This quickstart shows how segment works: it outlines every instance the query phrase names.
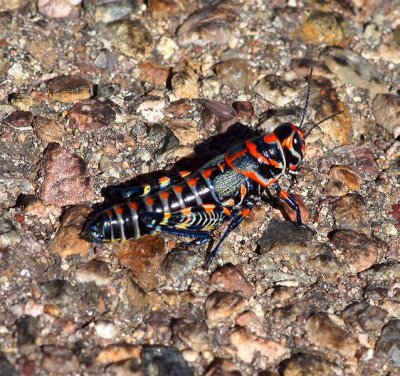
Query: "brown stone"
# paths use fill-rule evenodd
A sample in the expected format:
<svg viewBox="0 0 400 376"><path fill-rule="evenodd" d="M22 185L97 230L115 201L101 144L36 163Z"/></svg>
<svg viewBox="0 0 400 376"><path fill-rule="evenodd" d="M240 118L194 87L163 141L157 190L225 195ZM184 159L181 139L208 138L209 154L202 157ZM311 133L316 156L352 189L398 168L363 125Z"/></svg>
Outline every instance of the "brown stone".
<svg viewBox="0 0 400 376"><path fill-rule="evenodd" d="M121 344L116 344L110 345L104 349L100 351L95 360L101 364L110 364L124 361L125 360L133 358L139 360L141 355L142 347L137 345L123 343Z"/></svg>
<svg viewBox="0 0 400 376"><path fill-rule="evenodd" d="M190 99L199 98L199 91L198 78L196 74L192 69L187 68L183 69L174 70L173 75L171 80L171 84L172 90L175 96L180 99L185 98Z"/></svg>
<svg viewBox="0 0 400 376"><path fill-rule="evenodd" d="M230 264L226 264L213 272L210 278L211 282L223 285L225 291L232 292L236 292L242 294L247 297L249 297L254 294L254 288L246 279L246 277L243 272L240 268L234 265Z"/></svg>
<svg viewBox="0 0 400 376"><path fill-rule="evenodd" d="M65 135L65 132L61 126L54 120L45 117L39 116L34 119L33 124L33 128L35 132L44 144L51 143L57 143L61 144Z"/></svg>
<svg viewBox="0 0 400 376"><path fill-rule="evenodd" d="M65 103L72 103L81 100L89 99L92 95L92 87L89 81L81 77L66 75L56 77L48 82L48 91L50 98Z"/></svg>
<svg viewBox="0 0 400 376"><path fill-rule="evenodd" d="M157 86L165 86L167 82L171 75L171 70L168 66L164 66L158 65L151 61L146 61L140 63L138 67L139 69L139 80L152 83Z"/></svg>
<svg viewBox="0 0 400 376"><path fill-rule="evenodd" d="M296 203L299 206L303 223L306 223L309 218L310 214L310 213L301 196L297 194L291 194L291 197ZM282 201L282 206L284 213L292 222L296 222L296 211L291 208L285 201Z"/></svg>
<svg viewBox="0 0 400 376"><path fill-rule="evenodd" d="M355 170L350 167L346 166L341 166L332 166L329 174L330 178L343 182L350 191L354 191L358 190L363 182L362 178Z"/></svg>
<svg viewBox="0 0 400 376"><path fill-rule="evenodd" d="M188 0L149 0L148 5L151 16L156 19L162 19L171 17L173 15L179 14L187 8L188 4Z"/></svg>
<svg viewBox="0 0 400 376"><path fill-rule="evenodd" d="M17 110L6 117L3 121L6 124L12 127L20 130L24 130L31 129L31 127L33 120L33 114L29 111L25 111Z"/></svg>
<svg viewBox="0 0 400 376"><path fill-rule="evenodd" d="M254 79L254 75L252 71L246 61L238 58L234 58L227 60L220 63L216 66L216 72L218 77L224 85L226 85L233 89L238 90L245 90L249 88L253 85Z"/></svg>
<svg viewBox="0 0 400 376"><path fill-rule="evenodd" d="M239 295L234 293L222 292L215 291L208 296L206 300L205 305L206 315L208 320L211 325L216 325L227 320L231 319L245 308L246 302L244 298Z"/></svg>

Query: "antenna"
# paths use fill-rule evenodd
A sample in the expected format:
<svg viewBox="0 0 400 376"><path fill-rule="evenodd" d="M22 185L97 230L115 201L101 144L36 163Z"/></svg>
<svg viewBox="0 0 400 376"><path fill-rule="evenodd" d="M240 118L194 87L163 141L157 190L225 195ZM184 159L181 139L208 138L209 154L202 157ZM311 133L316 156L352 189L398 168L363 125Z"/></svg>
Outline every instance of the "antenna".
<svg viewBox="0 0 400 376"><path fill-rule="evenodd" d="M310 94L311 80L313 69L313 65L311 64L310 72L308 78L307 82L308 84L306 96L305 104L299 127L300 128L301 128L307 115L307 113L309 101Z"/></svg>
<svg viewBox="0 0 400 376"><path fill-rule="evenodd" d="M341 110L326 117L315 124L308 130L304 137L304 139L306 139L310 133L315 127L328 120L344 112L345 111Z"/></svg>

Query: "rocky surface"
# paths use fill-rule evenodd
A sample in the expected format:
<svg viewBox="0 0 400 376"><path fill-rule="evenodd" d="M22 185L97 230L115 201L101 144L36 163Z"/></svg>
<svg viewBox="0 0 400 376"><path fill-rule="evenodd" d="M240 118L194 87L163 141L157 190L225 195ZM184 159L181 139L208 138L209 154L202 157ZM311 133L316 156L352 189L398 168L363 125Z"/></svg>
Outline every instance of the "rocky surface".
<svg viewBox="0 0 400 376"><path fill-rule="evenodd" d="M0 375L208 375L400 375L400 187L399 180L400 140L400 6L397 0L381 2L354 0L343 1L149 0L11 0L0 4ZM308 154L296 178L282 177L281 182L302 208L302 219L317 230L316 236L293 225L294 211L272 197L261 202L225 243L209 271L203 269L206 246L188 248L179 244L181 239L164 234L118 244L92 244L80 237L83 224L94 207L117 200L115 186L138 177L140 182L155 181L165 170L194 169L239 141L273 129L282 122L300 123L307 92L307 78L313 65L305 129Z"/></svg>

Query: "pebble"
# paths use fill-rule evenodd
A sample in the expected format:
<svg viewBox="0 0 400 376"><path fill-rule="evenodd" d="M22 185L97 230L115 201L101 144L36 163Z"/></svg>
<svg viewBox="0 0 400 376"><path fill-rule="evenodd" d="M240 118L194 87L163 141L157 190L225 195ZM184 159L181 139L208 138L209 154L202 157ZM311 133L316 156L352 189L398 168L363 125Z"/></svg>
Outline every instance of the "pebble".
<svg viewBox="0 0 400 376"><path fill-rule="evenodd" d="M197 124L195 120L182 118L184 119L173 119L168 121L167 125L178 139L181 145L191 145L197 142L200 138L200 134L197 128Z"/></svg>
<svg viewBox="0 0 400 376"><path fill-rule="evenodd" d="M337 47L328 47L321 55L321 59L338 78L341 84L351 84L356 87L367 89L374 95L378 93L386 93L388 90L387 84L380 80L380 76L376 69L368 61L358 54L348 49L344 49Z"/></svg>
<svg viewBox="0 0 400 376"><path fill-rule="evenodd" d="M343 313L343 318L347 325L352 326L356 331L372 332L380 329L383 325L388 312L380 307L371 305L366 302L362 302L353 304L346 308Z"/></svg>
<svg viewBox="0 0 400 376"><path fill-rule="evenodd" d="M119 343L117 344L113 344L108 346L100 351L96 357L96 361L101 364L105 365L122 362L128 359L135 359L140 360L140 355L142 351L142 346L135 345L126 343Z"/></svg>
<svg viewBox="0 0 400 376"><path fill-rule="evenodd" d="M340 45L345 44L345 41L348 34L348 23L340 13L332 12L323 12L315 9L307 14L299 30L295 35L306 43L313 44L317 44L324 43L328 45Z"/></svg>
<svg viewBox="0 0 400 376"><path fill-rule="evenodd" d="M374 97L372 104L372 112L375 119L377 123L385 129L397 139L400 135L400 96L392 94L379 94Z"/></svg>
<svg viewBox="0 0 400 376"><path fill-rule="evenodd" d="M135 0L86 0L84 3L86 9L88 9L93 18L97 21L95 22L109 23L126 18L135 13L138 8L139 3Z"/></svg>
<svg viewBox="0 0 400 376"><path fill-rule="evenodd" d="M89 201L93 201L95 194L90 178L87 176L85 163L82 158L70 153L67 149L63 148L56 144L50 144L45 151L41 169L41 173L44 177L43 182L40 188L39 197L44 203L61 207L71 205L75 205Z"/></svg>
<svg viewBox="0 0 400 376"><path fill-rule="evenodd" d="M196 352L200 352L204 351L208 349L210 340L208 332L208 326L203 322L194 322L189 320L179 319L173 323L173 330L174 338L179 339L185 347L190 349Z"/></svg>
<svg viewBox="0 0 400 376"><path fill-rule="evenodd" d="M395 280L400 278L400 263L391 263L393 264L381 265L377 265L361 273L361 277L366 280L370 284L375 284L379 285L384 284L392 284Z"/></svg>
<svg viewBox="0 0 400 376"><path fill-rule="evenodd" d="M241 296L235 293L215 291L208 296L205 302L205 309L209 327L210 326L217 326L218 324L225 323L225 324L234 318L234 316L244 310L246 305L246 300Z"/></svg>
<svg viewBox="0 0 400 376"><path fill-rule="evenodd" d="M199 98L199 89L198 78L195 72L189 68L185 69L174 69L171 81L171 87L174 94L179 100L184 98L189 99Z"/></svg>
<svg viewBox="0 0 400 376"><path fill-rule="evenodd" d="M99 337L103 339L111 340L117 336L118 332L117 326L113 323L109 321L99 320L94 325L94 333Z"/></svg>
<svg viewBox="0 0 400 376"><path fill-rule="evenodd" d="M379 254L383 253L381 249L385 248L383 243L370 238L363 234L350 230L337 230L332 237L332 243L342 252L345 259L346 265L348 265L352 273L358 273L368 269L377 262Z"/></svg>
<svg viewBox="0 0 400 376"><path fill-rule="evenodd" d="M191 249L175 249L168 253L163 262L162 267L163 272L170 280L174 281L178 281L188 277L190 273L193 269L200 261L200 256Z"/></svg>
<svg viewBox="0 0 400 376"><path fill-rule="evenodd" d="M105 26L103 32L106 38L110 38L112 45L123 54L129 57L138 58L146 57L150 55L154 47L154 40L149 30L138 20L133 20L126 19L113 22Z"/></svg>
<svg viewBox="0 0 400 376"><path fill-rule="evenodd" d="M310 214L310 212L304 202L301 196L297 194L291 194L291 197L296 203L299 207L301 212L301 218L304 223L308 221ZM296 211L291 208L285 201L281 202L284 214L291 220L289 221L295 222L297 216Z"/></svg>
<svg viewBox="0 0 400 376"><path fill-rule="evenodd" d="M26 111L18 110L9 115L3 119L3 123L4 123L13 128L19 130L30 130L33 128L31 127L33 120L33 115L30 111Z"/></svg>
<svg viewBox="0 0 400 376"><path fill-rule="evenodd" d="M363 183L363 179L355 170L350 167L346 166L336 165L337 166L332 166L329 173L329 177L333 180L342 182L346 186L348 190L353 191L357 191Z"/></svg>
<svg viewBox="0 0 400 376"><path fill-rule="evenodd" d="M159 283L162 277L161 268L166 252L164 241L163 237L155 236L144 236L136 240L132 239L120 244L116 244L114 247L116 254L121 264L129 268L139 284L145 291L153 291Z"/></svg>
<svg viewBox="0 0 400 376"><path fill-rule="evenodd" d="M228 359L219 358L215 358L213 362L208 366L206 371L203 376L242 376L242 373L241 373L239 368L235 365L235 363Z"/></svg>
<svg viewBox="0 0 400 376"><path fill-rule="evenodd" d="M373 151L369 148L359 146L351 145L344 145L333 150L333 152L336 162L339 158L340 163L343 162L348 166L350 166L360 175L363 180L368 181L374 181L378 176L380 172L379 166L377 165Z"/></svg>
<svg viewBox="0 0 400 376"><path fill-rule="evenodd" d="M90 243L83 239L80 236L84 222L91 211L90 207L84 206L76 206L68 209L67 212L63 215L61 224L55 236L50 245L49 251L56 254L63 258L77 254L86 254L91 247ZM81 271L80 277L83 278ZM87 275L86 278L90 278Z"/></svg>
<svg viewBox="0 0 400 376"><path fill-rule="evenodd" d="M299 77L308 78L310 72L310 68L313 67L313 71L312 76L315 78L319 76L325 77L329 80L333 80L334 76L330 71L328 67L322 62L314 60L307 58L293 58L290 62L290 69Z"/></svg>
<svg viewBox="0 0 400 376"><path fill-rule="evenodd" d="M283 77L276 75L267 75L260 80L255 86L254 91L258 94L264 99L278 107L282 107L293 101L297 97L298 93L298 85L292 82L286 81Z"/></svg>
<svg viewBox="0 0 400 376"><path fill-rule="evenodd" d="M139 63L139 76L140 80L145 82L149 82L157 86L161 86L165 87L171 75L171 69L167 66L157 64L150 60L149 60Z"/></svg>
<svg viewBox="0 0 400 376"><path fill-rule="evenodd" d="M73 351L65 347L54 345L46 345L42 347L43 358L42 356L41 366L44 370L50 373L59 374L67 374L78 373L79 366L79 362L78 358L74 355Z"/></svg>
<svg viewBox="0 0 400 376"><path fill-rule="evenodd" d="M30 75L29 74L23 67L20 63L14 63L8 70L7 74L12 80L16 85L20 85L24 83L25 81L29 79Z"/></svg>
<svg viewBox="0 0 400 376"><path fill-rule="evenodd" d="M137 108L136 112L142 116L145 120L147 122L151 124L157 123L162 121L164 117L164 113L165 103L164 99L160 98L154 98L143 101Z"/></svg>
<svg viewBox="0 0 400 376"><path fill-rule="evenodd" d="M146 291L140 286L139 286L131 276L126 277L121 283L121 284L125 291L126 296L126 300L129 305L134 308L141 308L148 303L148 299Z"/></svg>
<svg viewBox="0 0 400 376"><path fill-rule="evenodd" d="M317 354L305 353L299 353L294 355L289 359L282 362L282 376L304 376L308 375L323 376L344 376L344 372L339 366L335 364L330 362L322 356Z"/></svg>
<svg viewBox="0 0 400 376"><path fill-rule="evenodd" d="M225 291L230 292L235 292L241 294L246 297L251 297L254 293L254 289L253 285L248 282L242 270L238 267L234 265L230 264L226 264L214 271L210 277L210 281L213 283L222 285Z"/></svg>
<svg viewBox="0 0 400 376"><path fill-rule="evenodd" d="M168 19L175 15L178 15L185 12L185 8L189 5L186 0L150 0L148 3L149 10L152 17L158 20L164 19Z"/></svg>
<svg viewBox="0 0 400 376"><path fill-rule="evenodd" d="M11 105L17 108L22 111L29 111L35 106L35 102L33 98L29 95L20 93L17 93L12 95L10 102Z"/></svg>
<svg viewBox="0 0 400 376"><path fill-rule="evenodd" d="M81 132L88 131L94 131L106 126L110 126L116 119L116 113L112 106L112 102L108 100L104 101L96 99L89 99L77 103L72 106L67 115L70 127L79 129Z"/></svg>
<svg viewBox="0 0 400 376"><path fill-rule="evenodd" d="M290 349L287 347L277 342L268 340L264 338L255 336L250 334L244 329L236 329L230 336L231 343L236 349L238 358L246 363L250 363L254 360L256 356L265 357L267 358L268 363L274 363L290 354Z"/></svg>
<svg viewBox="0 0 400 376"><path fill-rule="evenodd" d="M18 370L14 367L3 353L4 352L0 352L0 374L10 376L19 376L20 374Z"/></svg>
<svg viewBox="0 0 400 376"><path fill-rule="evenodd" d="M307 273L318 278L316 279L319 280L334 284L336 285L345 272L346 269L342 263L338 261L336 257L328 251L321 253L314 257L308 260L305 266Z"/></svg>
<svg viewBox="0 0 400 376"><path fill-rule="evenodd" d="M141 369L144 375L158 375L181 376L194 376L194 373L178 350L172 347L160 346L155 345L153 346L145 346L143 349L141 358L142 360Z"/></svg>
<svg viewBox="0 0 400 376"><path fill-rule="evenodd" d="M333 351L339 352L342 355L347 358L351 358L355 356L355 354L359 347L359 343L346 331L334 321L333 322L329 314L322 313L314 313L307 321L305 326L308 338L311 343L318 347L327 348Z"/></svg>
<svg viewBox="0 0 400 376"><path fill-rule="evenodd" d="M39 12L43 14L44 16L52 18L65 18L69 17L73 14L74 10L77 15L78 11L77 6L81 4L81 0L38 0L37 5Z"/></svg>
<svg viewBox="0 0 400 376"><path fill-rule="evenodd" d="M227 86L234 90L239 90L244 91L248 89L253 85L254 79L254 75L252 71L245 60L237 58L234 58L223 61L216 65L215 69L217 76L223 85Z"/></svg>
<svg viewBox="0 0 400 376"><path fill-rule="evenodd" d="M35 344L36 339L38 336L40 331L39 322L39 318L27 315L24 315L16 320L15 327L15 335L17 339L17 345L22 352L28 352L30 346Z"/></svg>
<svg viewBox="0 0 400 376"><path fill-rule="evenodd" d="M43 283L40 287L42 293L45 301L49 301L49 302L60 306L61 307L67 307L73 304L76 299L76 293L73 287L69 282L65 280L55 279L56 280L51 280Z"/></svg>
<svg viewBox="0 0 400 376"><path fill-rule="evenodd" d="M400 320L396 319L391 319L385 326L382 331L377 343L375 350L376 354L385 356L388 359L390 359L394 367L400 368Z"/></svg>
<svg viewBox="0 0 400 376"><path fill-rule="evenodd" d="M76 269L75 277L78 283L85 283L94 282L96 285L101 286L107 285L111 282L112 278L109 266L104 261L98 260L92 260L80 266Z"/></svg>
<svg viewBox="0 0 400 376"><path fill-rule="evenodd" d="M62 144L63 140L65 136L65 132L59 123L52 119L43 116L39 116L34 119L33 124L33 128L36 134L40 139L44 145L51 143L55 143Z"/></svg>
<svg viewBox="0 0 400 376"><path fill-rule="evenodd" d="M235 5L227 2L212 2L197 11L188 17L180 26L177 31L178 43L183 46L193 43L194 45L204 46L210 43L223 45L227 45L232 35L236 21L238 20L239 16L236 11Z"/></svg>
<svg viewBox="0 0 400 376"><path fill-rule="evenodd" d="M337 199L331 203L331 209L332 215L339 228L347 229L356 231L364 233L368 233L370 228L366 213L367 207L366 203L362 195L357 194L353 193L349 193Z"/></svg>
<svg viewBox="0 0 400 376"><path fill-rule="evenodd" d="M148 135L149 139L157 145L156 156L160 156L172 150L177 148L180 144L178 139L171 130L170 128L161 124L154 124L150 129Z"/></svg>
<svg viewBox="0 0 400 376"><path fill-rule="evenodd" d="M0 247L6 247L10 246L15 245L20 242L21 239L20 230L12 219L8 211L3 211L0 215Z"/></svg>
<svg viewBox="0 0 400 376"><path fill-rule="evenodd" d="M258 318L254 311L244 311L244 312L240 314L236 317L235 322L237 326L242 327L246 329L250 332L255 334L259 336L264 334L264 330L262 321Z"/></svg>
<svg viewBox="0 0 400 376"><path fill-rule="evenodd" d="M93 95L92 84L84 78L77 76L67 75L63 75L54 78L47 82L47 88L49 97L60 102L67 103L73 103L82 100L89 99Z"/></svg>

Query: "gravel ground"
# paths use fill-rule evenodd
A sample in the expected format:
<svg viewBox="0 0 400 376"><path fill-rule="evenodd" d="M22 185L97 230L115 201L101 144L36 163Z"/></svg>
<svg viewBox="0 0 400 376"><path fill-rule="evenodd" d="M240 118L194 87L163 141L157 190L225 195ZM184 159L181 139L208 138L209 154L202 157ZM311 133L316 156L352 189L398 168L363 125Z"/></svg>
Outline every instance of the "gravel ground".
<svg viewBox="0 0 400 376"><path fill-rule="evenodd" d="M115 0L13 0L0 2L0 375L286 375L400 375L400 183L400 2L396 0L269 1ZM92 210L119 200L118 186L128 181L143 184L177 169L193 170L241 140L273 129L284 121L299 123L304 106L310 67L314 66L305 129L311 130L307 138L307 154L296 181L284 176L282 185L296 196L306 222L317 229L317 236L299 229L289 221L293 213L273 197L259 204L227 241L209 270L202 269L207 247L184 248L177 237L161 234L122 243L93 245L80 237L83 223ZM335 117L315 126L323 119L339 112Z"/></svg>

